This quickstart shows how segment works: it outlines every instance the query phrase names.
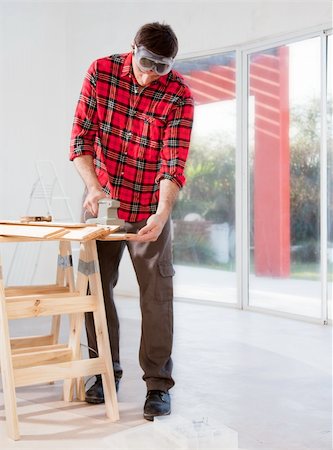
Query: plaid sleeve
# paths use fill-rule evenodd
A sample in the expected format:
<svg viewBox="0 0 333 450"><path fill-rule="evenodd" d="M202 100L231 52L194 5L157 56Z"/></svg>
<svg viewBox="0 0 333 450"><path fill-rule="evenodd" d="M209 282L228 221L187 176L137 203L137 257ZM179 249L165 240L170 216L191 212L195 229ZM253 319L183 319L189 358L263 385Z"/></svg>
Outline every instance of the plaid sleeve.
<svg viewBox="0 0 333 450"><path fill-rule="evenodd" d="M194 105L194 101L188 88L184 88L186 90L168 116L167 125L164 135L162 152L161 153L161 164L159 172L156 178L157 183L163 178L169 179L177 184L181 188L185 184L184 167L187 159L193 121Z"/></svg>
<svg viewBox="0 0 333 450"><path fill-rule="evenodd" d="M70 160L74 160L77 156L86 155L90 155L94 156L94 147L95 137L98 130L97 119L97 106L96 93L97 71L97 62L95 61L89 68L85 77L79 98L75 113L71 137L70 152Z"/></svg>

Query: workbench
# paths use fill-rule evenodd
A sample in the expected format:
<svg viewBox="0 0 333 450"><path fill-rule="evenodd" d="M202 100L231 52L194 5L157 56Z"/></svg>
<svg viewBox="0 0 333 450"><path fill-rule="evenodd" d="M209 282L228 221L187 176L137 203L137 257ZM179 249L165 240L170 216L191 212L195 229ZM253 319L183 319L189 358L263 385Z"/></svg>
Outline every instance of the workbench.
<svg viewBox="0 0 333 450"><path fill-rule="evenodd" d="M14 221L0 222L0 244L12 243L50 241L59 241L59 247L55 284L24 286L5 286L0 256L0 362L8 436L17 441L20 437L15 387L54 382L58 380L64 380L63 395L65 401L72 401L75 397L80 400L84 400L84 386L83 377L101 374L105 400L106 415L113 421L119 420L119 415L104 303L96 245L96 239L122 240L126 238L125 234L116 234L118 226L88 226L84 224L28 223L24 224ZM24 318L34 318L52 315L52 323L49 335L11 338L9 331L9 321ZM81 336L83 328L85 312L93 312L97 337L98 357L90 359L82 359L81 350ZM58 342L60 322L60 317L64 314L69 314L69 340L65 345ZM72 240L81 243L76 278L75 282L71 246Z"/></svg>

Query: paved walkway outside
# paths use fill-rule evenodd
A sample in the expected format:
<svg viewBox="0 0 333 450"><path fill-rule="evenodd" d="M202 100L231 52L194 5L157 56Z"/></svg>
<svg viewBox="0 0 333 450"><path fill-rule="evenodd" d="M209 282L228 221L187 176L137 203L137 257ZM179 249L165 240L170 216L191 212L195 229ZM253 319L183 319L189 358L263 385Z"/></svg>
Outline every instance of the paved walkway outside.
<svg viewBox="0 0 333 450"><path fill-rule="evenodd" d="M260 307L290 313L317 318L321 318L321 286L319 281L314 281L286 278L258 277L254 275L250 275L249 283L250 301L250 306ZM236 280L236 273L219 270L176 265L175 286L175 297L184 298L190 298L200 300L207 300L233 304L237 303ZM330 283L330 297L332 300L332 283Z"/></svg>

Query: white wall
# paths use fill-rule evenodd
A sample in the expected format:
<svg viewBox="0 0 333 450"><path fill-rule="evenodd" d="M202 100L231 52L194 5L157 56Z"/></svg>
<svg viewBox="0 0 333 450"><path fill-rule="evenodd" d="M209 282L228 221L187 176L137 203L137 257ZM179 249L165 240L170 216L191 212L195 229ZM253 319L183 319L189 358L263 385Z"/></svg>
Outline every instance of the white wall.
<svg viewBox="0 0 333 450"><path fill-rule="evenodd" d="M35 161L39 159L52 160L55 164L77 219L79 218L82 183L68 159L69 138L74 110L85 71L93 59L115 52L127 51L138 27L144 23L157 20L169 23L174 29L180 41L180 57L193 54L201 54L216 49L224 49L252 41L310 28L331 22L331 2L327 0L315 0L311 2L265 1L182 1L128 1L104 2L95 1L87 2L74 1L70 2L6 1L0 3L0 59L1 81L0 122L0 219L16 219L25 213L32 185L36 178ZM133 271L128 278L121 277L119 288L132 291L135 285Z"/></svg>

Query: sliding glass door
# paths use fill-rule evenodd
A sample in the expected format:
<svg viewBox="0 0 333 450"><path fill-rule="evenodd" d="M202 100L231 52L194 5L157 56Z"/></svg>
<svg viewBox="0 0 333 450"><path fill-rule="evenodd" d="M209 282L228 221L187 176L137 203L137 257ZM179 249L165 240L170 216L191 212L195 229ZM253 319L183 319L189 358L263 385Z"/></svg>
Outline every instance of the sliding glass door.
<svg viewBox="0 0 333 450"><path fill-rule="evenodd" d="M187 184L182 191L173 214L173 242L175 270L175 297L225 303L319 320L332 318L333 240L333 201L332 60L332 36L319 33L309 38L254 50L240 50L178 61L176 67L190 86L195 100L195 118L189 157L186 169ZM324 101L323 74L327 68L327 97ZM323 192L326 188L327 177L327 201ZM327 53L323 58L323 48L327 48ZM322 113L327 109L327 120ZM327 249L327 262L324 257Z"/></svg>
<svg viewBox="0 0 333 450"><path fill-rule="evenodd" d="M328 184L328 189L327 193L328 201L328 224L328 241L327 256L328 290L327 288L328 296L328 318L332 321L332 309L333 287L333 55L333 37L331 33L327 38L327 126L327 152L328 166L327 170Z"/></svg>
<svg viewBox="0 0 333 450"><path fill-rule="evenodd" d="M236 303L235 246L235 152L236 142L235 51L201 58L194 58L179 62L177 67L191 88L196 103L193 133L188 162L186 170L187 184L181 192L177 205L173 213L175 278L175 293L177 297L232 303Z"/></svg>
<svg viewBox="0 0 333 450"><path fill-rule="evenodd" d="M320 90L321 86L320 63L321 45L320 36L291 44L274 47L250 54L248 58L249 108L249 161L250 241L249 245L250 261L249 292L249 305L284 312L319 318L321 313L320 254Z"/></svg>

